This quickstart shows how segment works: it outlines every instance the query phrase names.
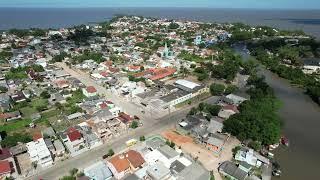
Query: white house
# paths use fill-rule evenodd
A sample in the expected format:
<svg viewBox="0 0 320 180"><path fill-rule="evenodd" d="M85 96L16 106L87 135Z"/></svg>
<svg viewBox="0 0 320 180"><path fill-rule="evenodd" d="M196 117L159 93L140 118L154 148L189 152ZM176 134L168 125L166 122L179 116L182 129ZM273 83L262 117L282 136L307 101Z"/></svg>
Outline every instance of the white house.
<svg viewBox="0 0 320 180"><path fill-rule="evenodd" d="M32 141L26 144L28 153L31 161L34 162L35 162L43 167L45 167L53 164L53 161L50 150L48 148L43 138L41 138L35 141Z"/></svg>

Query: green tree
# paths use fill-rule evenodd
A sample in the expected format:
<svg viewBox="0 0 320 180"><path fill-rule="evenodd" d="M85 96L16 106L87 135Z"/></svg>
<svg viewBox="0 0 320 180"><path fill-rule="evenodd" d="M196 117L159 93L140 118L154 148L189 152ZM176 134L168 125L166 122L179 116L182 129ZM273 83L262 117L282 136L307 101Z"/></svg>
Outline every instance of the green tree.
<svg viewBox="0 0 320 180"><path fill-rule="evenodd" d="M217 116L220 110L221 110L221 106L217 105L209 105L209 103L206 107L206 110L213 116Z"/></svg>
<svg viewBox="0 0 320 180"><path fill-rule="evenodd" d="M193 115L197 114L198 110L197 108L193 107L192 107L188 114L189 115Z"/></svg>
<svg viewBox="0 0 320 180"><path fill-rule="evenodd" d="M9 89L3 86L0 86L0 92L2 93L6 93L8 90Z"/></svg>
<svg viewBox="0 0 320 180"><path fill-rule="evenodd" d="M132 121L131 126L130 124L130 128L135 129L136 129L139 125L137 121Z"/></svg>
<svg viewBox="0 0 320 180"><path fill-rule="evenodd" d="M49 91L43 91L40 95L41 97L45 99L48 99L52 96L47 92Z"/></svg>
<svg viewBox="0 0 320 180"><path fill-rule="evenodd" d="M242 62L243 69L243 73L249 75L255 74L256 73L256 69L258 66L258 64L252 59L250 59L248 60L243 63Z"/></svg>
<svg viewBox="0 0 320 180"><path fill-rule="evenodd" d="M216 83L210 85L210 93L215 96L218 95L222 95L225 89L225 86L222 84L214 84Z"/></svg>
<svg viewBox="0 0 320 180"><path fill-rule="evenodd" d="M238 87L234 85L231 85L227 86L227 88L225 90L224 94L226 95L231 94L237 91L238 89Z"/></svg>

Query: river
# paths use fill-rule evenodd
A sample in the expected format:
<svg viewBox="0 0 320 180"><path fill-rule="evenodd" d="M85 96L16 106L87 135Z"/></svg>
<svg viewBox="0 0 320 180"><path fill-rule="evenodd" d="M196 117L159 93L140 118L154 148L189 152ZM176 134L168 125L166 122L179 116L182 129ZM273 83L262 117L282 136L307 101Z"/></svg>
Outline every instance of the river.
<svg viewBox="0 0 320 180"><path fill-rule="evenodd" d="M258 73L265 76L266 80L270 87L272 87L277 97L282 101L283 105L280 110L280 116L284 122L283 133L290 141L290 147L281 147L275 150L275 158L280 164L282 172L282 176L279 178L274 178L272 179L291 180L320 180L320 174L318 171L320 170L320 133L319 129L320 125L320 107L307 96L302 89L294 87L287 80L280 78L265 68L261 68ZM238 48L234 48L246 59L251 57L245 53L243 48Z"/></svg>

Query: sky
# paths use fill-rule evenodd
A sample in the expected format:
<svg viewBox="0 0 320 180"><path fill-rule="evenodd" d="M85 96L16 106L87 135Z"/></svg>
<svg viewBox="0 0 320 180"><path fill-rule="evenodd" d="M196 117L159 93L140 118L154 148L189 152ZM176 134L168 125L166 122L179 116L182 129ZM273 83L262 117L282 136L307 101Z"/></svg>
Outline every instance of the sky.
<svg viewBox="0 0 320 180"><path fill-rule="evenodd" d="M220 8L242 8L265 9L320 9L320 0L0 0L0 7L56 7L54 8L63 7L197 7Z"/></svg>

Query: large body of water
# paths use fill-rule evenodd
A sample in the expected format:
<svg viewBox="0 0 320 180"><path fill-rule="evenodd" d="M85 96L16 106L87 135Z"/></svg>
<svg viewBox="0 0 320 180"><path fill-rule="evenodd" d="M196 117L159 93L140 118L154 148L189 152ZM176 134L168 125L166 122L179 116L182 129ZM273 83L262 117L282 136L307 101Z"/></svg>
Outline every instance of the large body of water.
<svg viewBox="0 0 320 180"><path fill-rule="evenodd" d="M284 29L300 29L319 38L320 36L320 11L283 11L279 10L275 11L259 10L201 9L153 8L108 8L68 9L26 9L0 8L0 29L21 28L39 27L44 28L53 28L66 27L79 24L102 21L110 19L114 14L126 14L159 17L166 17L172 19L187 19L218 22L242 22L254 25L268 25L278 27ZM320 175L318 171L320 170L320 133L319 129L320 125L320 108L307 96L303 94L302 90L290 86L288 82L278 77L266 70L260 72L266 76L266 80L270 86L274 89L276 94L283 103L283 108L279 112L285 123L283 132L290 140L290 148L279 148L276 153L276 159L280 162L283 172L283 176L279 179L288 180L316 180L320 179Z"/></svg>
<svg viewBox="0 0 320 180"><path fill-rule="evenodd" d="M98 22L110 19L116 14L125 14L158 17L164 17L172 19L188 19L215 22L242 22L254 25L267 25L285 29L299 29L315 36L320 37L320 11L302 10L297 11L291 10L261 10L239 9L221 9L199 8L40 8L0 8L0 30L3 30L13 28L28 28L32 27L49 28L54 28L67 27L80 24L94 22Z"/></svg>

